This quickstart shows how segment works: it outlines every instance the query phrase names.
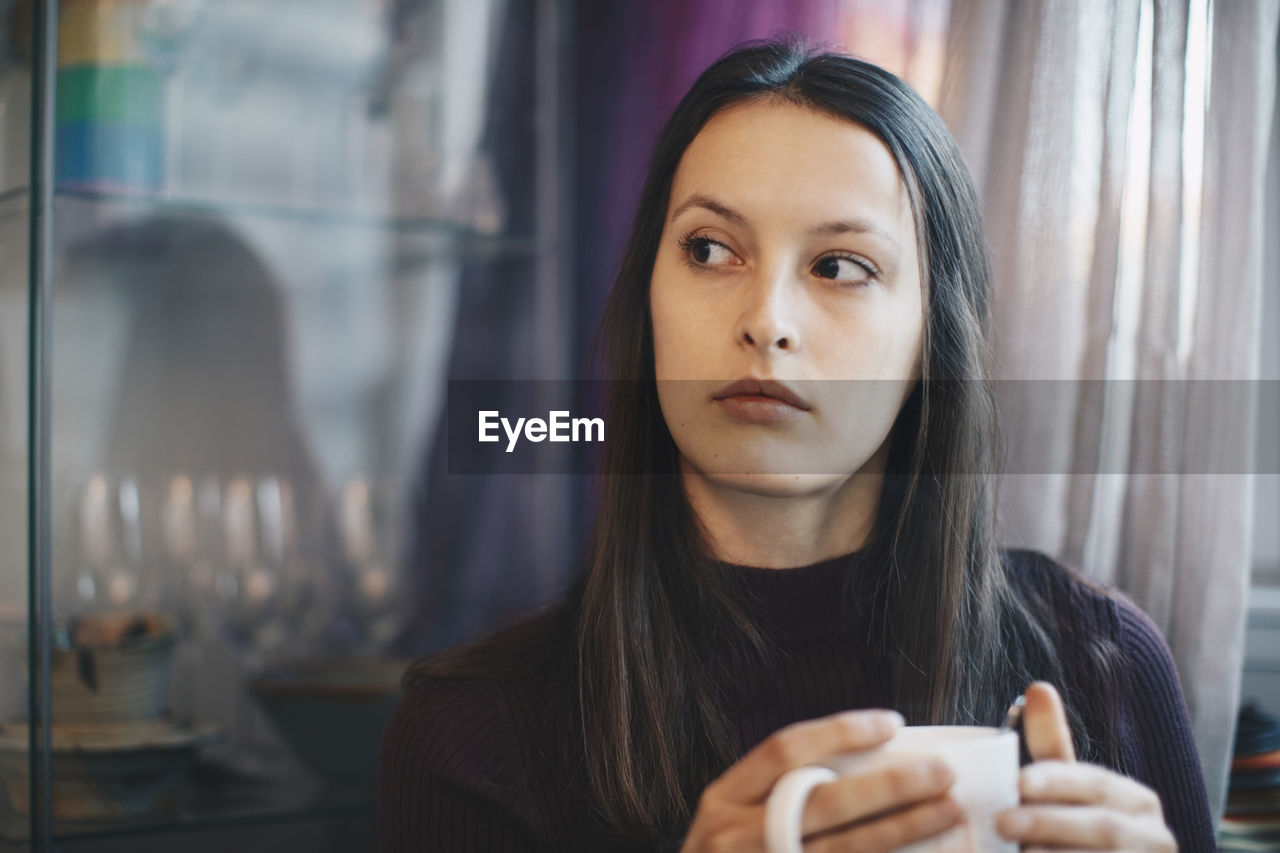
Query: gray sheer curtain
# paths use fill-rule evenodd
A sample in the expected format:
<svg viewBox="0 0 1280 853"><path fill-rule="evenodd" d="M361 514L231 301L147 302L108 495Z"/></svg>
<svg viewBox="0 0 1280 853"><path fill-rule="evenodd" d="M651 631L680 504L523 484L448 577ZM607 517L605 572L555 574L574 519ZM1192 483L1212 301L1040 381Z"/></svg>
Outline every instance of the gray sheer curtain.
<svg viewBox="0 0 1280 853"><path fill-rule="evenodd" d="M983 195L994 265L993 337L999 380L999 385L1008 446L1001 511L1003 541L1037 547L1128 593L1164 631L1178 664L1216 818L1222 812L1238 699L1251 539L1255 385L1257 374L1261 289L1263 178L1275 79L1277 0L1043 0L954 0L940 109L959 140Z"/></svg>

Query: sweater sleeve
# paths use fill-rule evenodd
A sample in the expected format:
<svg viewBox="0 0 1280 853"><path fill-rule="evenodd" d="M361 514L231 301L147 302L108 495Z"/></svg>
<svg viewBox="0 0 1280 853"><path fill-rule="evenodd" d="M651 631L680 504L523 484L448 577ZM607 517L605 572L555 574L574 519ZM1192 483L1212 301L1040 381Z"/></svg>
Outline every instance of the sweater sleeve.
<svg viewBox="0 0 1280 853"><path fill-rule="evenodd" d="M1117 596L1118 623L1117 642L1121 656L1121 704L1118 722L1124 760L1130 775L1159 794L1166 821L1183 853L1217 850L1202 771L1179 678L1171 653L1159 629L1145 613L1124 596Z"/></svg>
<svg viewBox="0 0 1280 853"><path fill-rule="evenodd" d="M445 850L460 853L532 853L543 850L521 815L522 793L516 781L521 775L519 742L508 721L503 698L490 682L437 682L411 687L400 701L383 735L379 762L377 816L380 853L422 853Z"/></svg>

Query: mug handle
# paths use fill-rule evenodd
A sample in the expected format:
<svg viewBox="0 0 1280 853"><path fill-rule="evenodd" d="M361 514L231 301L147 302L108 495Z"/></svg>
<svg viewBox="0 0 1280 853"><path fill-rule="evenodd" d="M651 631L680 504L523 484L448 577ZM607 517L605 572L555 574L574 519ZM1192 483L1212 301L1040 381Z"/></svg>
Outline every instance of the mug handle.
<svg viewBox="0 0 1280 853"><path fill-rule="evenodd" d="M783 775L772 789L767 799L764 822L765 840L768 853L802 853L802 814L807 799L814 786L837 780L837 774L829 768L820 766L807 766L795 769Z"/></svg>

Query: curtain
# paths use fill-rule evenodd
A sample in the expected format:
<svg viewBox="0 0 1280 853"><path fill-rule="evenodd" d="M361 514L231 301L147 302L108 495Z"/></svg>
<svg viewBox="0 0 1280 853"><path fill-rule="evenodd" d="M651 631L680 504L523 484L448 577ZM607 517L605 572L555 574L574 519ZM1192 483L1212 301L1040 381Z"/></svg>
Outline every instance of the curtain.
<svg viewBox="0 0 1280 853"><path fill-rule="evenodd" d="M994 269L992 335L1007 450L1000 516L1003 542L1040 548L1130 595L1163 630L1178 663L1216 819L1222 812L1238 699L1251 542L1252 482L1261 297L1263 178L1275 79L1276 0L1211 3L1207 0L1043 0L953 0L939 107L965 153L983 198Z"/></svg>
<svg viewBox="0 0 1280 853"><path fill-rule="evenodd" d="M428 437L409 490L406 538L407 620L394 646L400 655L412 657L456 645L513 619L546 600L544 573L564 569L545 565L545 556L533 544L544 540L537 526L539 504L548 502L549 485L539 477L489 474L478 476L451 474L443 410L451 404L466 408L484 380L526 378L547 360L532 343L535 287L515 284L530 281L531 258L518 252L466 260L436 283L453 291L450 340L432 342L446 353L448 366L433 388ZM461 181L472 149L490 159L498 197L507 213L506 233L523 237L535 234L535 176L530 153L536 144L535 42L536 4L526 3L488 4L493 32L487 35L474 3L457 0L442 5L421 0L395 0L393 26L404 28L408 54L426 49L413 41L433 38L433 27L446 26L456 45L444 38L447 103L442 105L456 125L442 142L448 150L444 179L451 184ZM483 37L493 64L484 83L464 79L481 71L472 53ZM424 151L409 149L403 153L402 173L424 158ZM458 397L448 398L449 381L457 383Z"/></svg>
<svg viewBox="0 0 1280 853"><path fill-rule="evenodd" d="M580 0L574 4L577 72L573 92L577 108L575 141L581 170L577 176L580 240L575 249L580 296L578 349L583 367L625 242L655 139L683 94L712 62L745 41L793 32L815 40L832 40L840 31L842 3L835 0L743 0L729 4L718 0L665 0L603 3Z"/></svg>

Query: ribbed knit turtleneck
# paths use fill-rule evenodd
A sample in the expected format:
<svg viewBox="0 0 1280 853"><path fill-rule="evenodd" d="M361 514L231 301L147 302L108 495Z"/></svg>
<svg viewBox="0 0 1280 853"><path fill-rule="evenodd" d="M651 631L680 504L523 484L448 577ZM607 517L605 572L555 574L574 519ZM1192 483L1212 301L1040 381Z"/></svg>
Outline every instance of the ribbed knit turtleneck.
<svg viewBox="0 0 1280 853"><path fill-rule="evenodd" d="M555 736L539 726L556 689L538 677L434 679L410 687L384 734L379 774L379 834L382 853L445 851L452 853L586 853L666 850L652 843L628 843L607 831L589 800L582 771L542 760L563 751L616 749L615 743L582 743L574 726ZM1058 641L1063 670L1077 684L1113 682L1119 691L1115 737L1127 772L1157 792L1183 852L1214 850L1213 832L1196 751L1172 658L1157 629L1132 603L1082 583L1064 567L1035 552L1010 552L1008 569L1035 586L1045 603L1044 621ZM843 594L850 574L870 570L860 551L806 566L783 570L721 564L756 599L760 618L773 626L772 638L779 654L767 669L721 653L711 668L739 755L786 725L850 709L883 706L864 632L845 629L859 625L857 606ZM565 631L528 651L537 660L565 662L574 654ZM1113 673L1099 672L1085 646L1095 639L1115 644L1119 660Z"/></svg>
<svg viewBox="0 0 1280 853"><path fill-rule="evenodd" d="M755 600L755 612L766 620L774 629L773 638L782 644L847 635L854 626L856 603L850 600L847 591L851 574L866 570L867 551L859 550L811 564L792 568L762 568L722 562L721 567Z"/></svg>

